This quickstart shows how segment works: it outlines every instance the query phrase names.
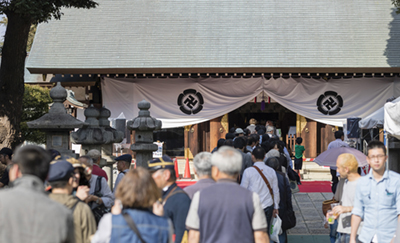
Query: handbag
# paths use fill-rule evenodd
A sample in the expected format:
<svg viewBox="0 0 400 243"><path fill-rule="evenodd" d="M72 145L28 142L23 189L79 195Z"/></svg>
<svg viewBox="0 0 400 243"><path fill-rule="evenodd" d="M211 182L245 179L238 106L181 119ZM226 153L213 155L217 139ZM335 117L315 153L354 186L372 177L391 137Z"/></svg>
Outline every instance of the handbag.
<svg viewBox="0 0 400 243"><path fill-rule="evenodd" d="M339 201L338 201L333 198L332 199L323 201L322 204L322 209L323 215L326 215L328 210L331 210L331 204L334 203L339 203Z"/></svg>
<svg viewBox="0 0 400 243"><path fill-rule="evenodd" d="M280 212L280 214L282 221L282 230L287 230L292 228L296 226L296 218L295 213L291 204L288 202L287 198L287 194L285 191L284 195L284 199L282 200L285 200L286 209L284 212ZM287 188L286 179L285 177L284 179L284 186L285 190Z"/></svg>
<svg viewBox="0 0 400 243"><path fill-rule="evenodd" d="M289 180L289 184L292 194L298 193L300 191L298 185L296 181Z"/></svg>
<svg viewBox="0 0 400 243"><path fill-rule="evenodd" d="M92 212L94 216L97 225L98 225L100 220L103 216L104 214L109 213L109 209L102 204L92 209ZM100 197L102 197L102 194L100 193L101 189L101 181L102 177L98 175L95 186L95 190L94 195Z"/></svg>

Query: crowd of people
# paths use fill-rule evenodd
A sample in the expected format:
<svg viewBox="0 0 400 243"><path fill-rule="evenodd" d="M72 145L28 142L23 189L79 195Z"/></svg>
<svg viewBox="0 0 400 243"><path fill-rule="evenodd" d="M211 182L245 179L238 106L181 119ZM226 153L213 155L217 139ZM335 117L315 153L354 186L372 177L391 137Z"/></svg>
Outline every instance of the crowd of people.
<svg viewBox="0 0 400 243"><path fill-rule="evenodd" d="M94 149L77 159L62 155L54 150L46 150L38 146L28 145L18 148L15 153L9 148L0 149L0 184L0 214L5 220L1 220L0 242L91 242L95 243L122 242L158 243L183 242L252 242L261 243L277 241L287 243L287 230L295 226L296 218L293 212L290 181L300 182L299 175L293 169L292 158L284 143L278 139L271 123L261 127L253 123L245 129L237 128L218 141L218 146L211 152L200 152L193 158L194 171L198 178L196 183L183 189L178 187L174 161L166 155L148 161L148 168L131 169L132 155L125 154L115 158L119 173L114 184L114 188L109 187L107 175L100 167L101 153ZM331 242L400 242L396 237L400 218L400 174L385 170L386 150L382 142L372 141L368 147L368 159L371 169L369 174L362 177L357 173L358 163L353 154L342 154L337 161L337 172L341 176L336 188L335 199L341 203L326 214L327 219L334 214L338 226L331 227ZM296 141L295 158L302 156L305 149L300 137ZM274 236L271 224L278 216L281 220L281 232ZM298 159L294 166L296 170L302 167Z"/></svg>

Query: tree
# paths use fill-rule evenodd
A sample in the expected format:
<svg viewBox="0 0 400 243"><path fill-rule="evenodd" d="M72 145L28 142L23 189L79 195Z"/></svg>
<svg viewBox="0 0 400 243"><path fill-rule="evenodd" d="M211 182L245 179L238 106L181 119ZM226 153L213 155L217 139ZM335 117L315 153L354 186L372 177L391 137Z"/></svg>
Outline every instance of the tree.
<svg viewBox="0 0 400 243"><path fill-rule="evenodd" d="M29 85L25 84L25 88L23 98L23 105L21 121L21 141L27 141L32 142L40 144L45 144L45 133L39 130L35 129L29 129L27 125L28 121L36 120L48 112L49 108L49 105L52 101L50 94L50 90L46 88L43 88L37 85Z"/></svg>
<svg viewBox="0 0 400 243"><path fill-rule="evenodd" d="M37 28L37 24L32 24L30 28L28 39L27 46L27 50L25 50L29 53L31 49L33 42L34 38ZM7 26L8 21L9 20L5 17L4 16L0 22L0 26L1 25ZM0 42L0 51L2 47L3 46L3 42Z"/></svg>
<svg viewBox="0 0 400 243"><path fill-rule="evenodd" d="M0 148L5 146L14 148L22 142L20 127L24 89L24 75L26 52L29 33L32 25L50 20L51 18L60 19L62 14L61 9L63 7L71 8L71 7L88 9L97 7L97 3L92 0L0 0L0 13L4 13L7 17L8 21L2 51L2 59L0 69Z"/></svg>
<svg viewBox="0 0 400 243"><path fill-rule="evenodd" d="M400 12L400 0L392 0L392 3L397 9L396 13L399 14Z"/></svg>

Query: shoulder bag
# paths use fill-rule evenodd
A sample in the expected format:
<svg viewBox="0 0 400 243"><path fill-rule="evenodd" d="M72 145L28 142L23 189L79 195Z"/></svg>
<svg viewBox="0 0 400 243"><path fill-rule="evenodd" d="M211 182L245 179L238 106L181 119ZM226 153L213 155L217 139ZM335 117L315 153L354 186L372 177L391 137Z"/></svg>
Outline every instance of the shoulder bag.
<svg viewBox="0 0 400 243"><path fill-rule="evenodd" d="M125 220L126 221L128 225L131 229L137 236L141 243L146 243L143 239L133 220L128 213L124 212L123 211L122 215Z"/></svg>
<svg viewBox="0 0 400 243"><path fill-rule="evenodd" d="M97 226L99 222L103 215L109 212L109 209L103 204L102 204L92 209L92 212L95 218L95 219ZM94 195L98 197L102 197L103 196L101 192L101 181L102 177L100 176L98 176L96 181Z"/></svg>
<svg viewBox="0 0 400 243"><path fill-rule="evenodd" d="M265 176L262 172L257 166L253 166L253 168L255 168L261 176L266 184L269 190L272 197L273 202L273 206L275 204L274 199L273 189L272 188L269 182Z"/></svg>

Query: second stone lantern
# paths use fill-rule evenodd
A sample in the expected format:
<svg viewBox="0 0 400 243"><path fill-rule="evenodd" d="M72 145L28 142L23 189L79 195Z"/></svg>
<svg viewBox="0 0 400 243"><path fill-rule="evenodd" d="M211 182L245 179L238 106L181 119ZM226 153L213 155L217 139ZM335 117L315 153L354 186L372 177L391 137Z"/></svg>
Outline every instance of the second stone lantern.
<svg viewBox="0 0 400 243"><path fill-rule="evenodd" d="M131 145L131 150L136 152L136 165L141 166L147 168L148 166L147 162L152 159L153 152L157 150L158 146L153 143L153 131L161 129L162 122L150 116L150 110L151 104L144 100L138 103L139 113L138 117L135 118L127 123L128 129L135 131L135 143Z"/></svg>

